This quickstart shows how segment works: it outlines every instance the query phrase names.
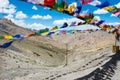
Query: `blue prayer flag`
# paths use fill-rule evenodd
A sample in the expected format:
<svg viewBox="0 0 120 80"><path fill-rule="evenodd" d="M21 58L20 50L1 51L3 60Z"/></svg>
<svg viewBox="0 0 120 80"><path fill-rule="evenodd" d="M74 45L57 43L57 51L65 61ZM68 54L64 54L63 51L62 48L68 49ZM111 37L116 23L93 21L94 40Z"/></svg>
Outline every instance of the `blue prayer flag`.
<svg viewBox="0 0 120 80"><path fill-rule="evenodd" d="M7 48L15 41L11 41L6 43L5 43L2 45L0 45L0 48Z"/></svg>
<svg viewBox="0 0 120 80"><path fill-rule="evenodd" d="M96 7L101 8L109 6L109 2L107 1L105 1L105 2L99 5L96 5Z"/></svg>

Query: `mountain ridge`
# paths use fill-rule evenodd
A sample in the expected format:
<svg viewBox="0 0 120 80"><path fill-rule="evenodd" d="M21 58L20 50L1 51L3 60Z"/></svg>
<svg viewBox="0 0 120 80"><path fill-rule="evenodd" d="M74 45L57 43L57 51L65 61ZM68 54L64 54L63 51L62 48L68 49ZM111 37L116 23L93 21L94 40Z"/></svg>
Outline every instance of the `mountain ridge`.
<svg viewBox="0 0 120 80"><path fill-rule="evenodd" d="M6 33L14 35L15 34L28 34L34 32L28 29L26 29L15 24L10 20L3 18L1 18L0 21L0 30L4 32L2 33L6 32Z"/></svg>
<svg viewBox="0 0 120 80"><path fill-rule="evenodd" d="M72 80L87 75L85 72L87 71L89 73L93 71L102 65L104 65L108 60L109 62L109 57L110 55L114 55L114 53L112 53L112 47L114 44L114 35L103 31L98 31L100 32L88 33L90 32L83 33L79 33L66 35L62 35L52 36L52 38L40 36L34 36L30 38L26 38L20 42L16 42L12 44L12 46L6 49L0 49L0 65L1 63L0 70L0 80L8 79L9 80ZM0 20L0 30L2 31L0 34L3 35L8 33L13 35L18 33L25 34L33 33L32 31L22 28L16 25L10 21L5 19L6 20ZM67 65L65 65L66 63L66 58L67 60Z"/></svg>

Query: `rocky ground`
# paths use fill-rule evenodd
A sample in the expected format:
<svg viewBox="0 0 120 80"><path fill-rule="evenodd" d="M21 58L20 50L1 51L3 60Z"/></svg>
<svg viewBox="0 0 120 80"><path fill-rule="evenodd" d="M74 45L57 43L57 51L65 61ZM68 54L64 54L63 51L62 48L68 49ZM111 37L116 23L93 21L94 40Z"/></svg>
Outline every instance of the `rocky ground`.
<svg viewBox="0 0 120 80"><path fill-rule="evenodd" d="M0 80L119 80L119 55L119 51L117 54L113 53L112 52L112 45L114 45L114 36L111 34L106 33L108 32L99 31L101 32L89 33L74 34L68 35L61 35L53 37L53 39L40 37L33 37L29 39L24 40L20 42L15 42L12 46L7 49L1 49L0 52ZM65 65L66 63L66 48L67 50L67 65Z"/></svg>

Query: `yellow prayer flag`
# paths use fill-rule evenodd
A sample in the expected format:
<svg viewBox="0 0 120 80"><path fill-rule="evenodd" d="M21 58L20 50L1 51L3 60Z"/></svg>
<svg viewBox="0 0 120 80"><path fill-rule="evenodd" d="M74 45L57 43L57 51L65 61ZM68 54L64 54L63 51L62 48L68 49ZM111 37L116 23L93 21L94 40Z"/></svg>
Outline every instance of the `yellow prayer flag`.
<svg viewBox="0 0 120 80"><path fill-rule="evenodd" d="M4 35L4 39L12 39L14 37L11 35Z"/></svg>
<svg viewBox="0 0 120 80"><path fill-rule="evenodd" d="M74 8L76 7L76 3L73 3L69 5L67 9L68 12L69 10L69 13L72 13Z"/></svg>
<svg viewBox="0 0 120 80"><path fill-rule="evenodd" d="M77 33L77 30L73 30L72 33Z"/></svg>
<svg viewBox="0 0 120 80"><path fill-rule="evenodd" d="M63 12L64 9L58 7L57 10L57 11L62 12Z"/></svg>
<svg viewBox="0 0 120 80"><path fill-rule="evenodd" d="M48 34L48 33L49 32L45 32L40 35L45 36Z"/></svg>
<svg viewBox="0 0 120 80"><path fill-rule="evenodd" d="M57 30L58 28L58 26L56 26L50 29L52 31L53 30Z"/></svg>
<svg viewBox="0 0 120 80"><path fill-rule="evenodd" d="M111 30L113 28L106 28L107 31Z"/></svg>
<svg viewBox="0 0 120 80"><path fill-rule="evenodd" d="M106 10L110 12L116 9L115 8L114 6L108 6L110 7L105 7L101 9Z"/></svg>

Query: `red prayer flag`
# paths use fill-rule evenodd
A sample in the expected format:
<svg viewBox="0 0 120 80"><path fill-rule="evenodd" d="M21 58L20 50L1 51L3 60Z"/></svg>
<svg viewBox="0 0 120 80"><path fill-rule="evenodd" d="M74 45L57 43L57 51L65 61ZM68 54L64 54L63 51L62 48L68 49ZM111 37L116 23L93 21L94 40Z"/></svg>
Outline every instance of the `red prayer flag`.
<svg viewBox="0 0 120 80"><path fill-rule="evenodd" d="M44 0L44 6L49 6L50 7L54 6L55 0Z"/></svg>
<svg viewBox="0 0 120 80"><path fill-rule="evenodd" d="M81 4L87 4L91 2L93 0L79 0Z"/></svg>
<svg viewBox="0 0 120 80"><path fill-rule="evenodd" d="M66 34L66 30L64 30L60 32L62 33L60 34Z"/></svg>
<svg viewBox="0 0 120 80"><path fill-rule="evenodd" d="M35 36L36 34L37 33L32 33L27 35L24 37L28 38L32 36Z"/></svg>
<svg viewBox="0 0 120 80"><path fill-rule="evenodd" d="M119 12L120 12L120 9L117 10L111 13L115 14Z"/></svg>

